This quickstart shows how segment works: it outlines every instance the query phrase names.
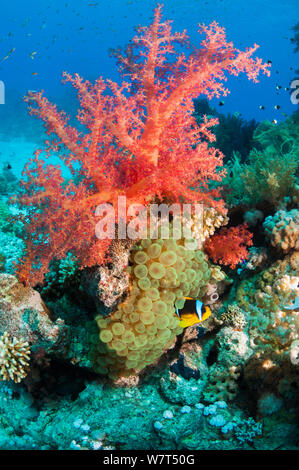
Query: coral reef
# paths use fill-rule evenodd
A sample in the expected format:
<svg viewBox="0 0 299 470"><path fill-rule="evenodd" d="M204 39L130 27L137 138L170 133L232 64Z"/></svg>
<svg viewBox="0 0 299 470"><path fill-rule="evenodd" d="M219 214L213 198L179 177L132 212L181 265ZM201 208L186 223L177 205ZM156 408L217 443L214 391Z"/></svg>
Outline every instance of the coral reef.
<svg viewBox="0 0 299 470"><path fill-rule="evenodd" d="M0 274L0 333L5 334L13 338L13 341L20 341L20 344L30 344L31 356L33 360L38 359L41 353L47 353L55 351L59 354L64 355L66 347L64 338L66 334L63 321L59 318L54 322L51 320L49 311L43 302L39 293L31 288L23 286L14 276L7 274Z"/></svg>
<svg viewBox="0 0 299 470"><path fill-rule="evenodd" d="M267 203L276 209L281 208L285 208L286 204L296 204L298 201L298 181L296 175L298 163L298 154L299 142L298 138L299 120L299 113L297 111L283 122L278 125L265 121L259 124L254 133L254 137L257 147L250 151L247 163L241 163L241 159L237 152L228 164L228 172L226 177L223 181L226 187L225 196L226 203L231 206L240 204L253 206L254 207L258 204Z"/></svg>
<svg viewBox="0 0 299 470"><path fill-rule="evenodd" d="M224 116L193 100L200 95L217 98L229 92L223 85L227 75L243 72L255 82L260 72L268 74L268 65L253 57L257 46L242 52L226 41L224 30L215 23L199 26L204 35L200 50L191 46L186 33L173 33L170 21L163 22L161 6L156 8L151 26L139 29L124 53L114 50L123 82L119 84L100 78L93 84L76 75L63 75L79 94L78 129L70 125L71 119L38 92L31 91L26 98L31 113L43 122L49 137L26 167L19 193L9 164L1 171L0 234L0 449L85 450L206 450L299 449L298 423L299 355L298 198L297 172L298 150L298 111L280 124L246 122L238 114ZM184 203L198 204L202 210L191 214L187 224L188 233L178 234L174 206L181 208ZM137 216L150 213L150 203L160 207L156 235L140 230L151 226ZM169 236L162 236L162 205L172 206L167 221ZM192 317L192 327L181 327L183 315ZM61 157L62 167L50 163L53 155ZM13 190L10 207L5 197ZM99 227L106 227L104 239ZM67 167L72 175L64 177ZM121 207L125 195L127 207ZM134 238L128 235L133 226Z"/></svg>

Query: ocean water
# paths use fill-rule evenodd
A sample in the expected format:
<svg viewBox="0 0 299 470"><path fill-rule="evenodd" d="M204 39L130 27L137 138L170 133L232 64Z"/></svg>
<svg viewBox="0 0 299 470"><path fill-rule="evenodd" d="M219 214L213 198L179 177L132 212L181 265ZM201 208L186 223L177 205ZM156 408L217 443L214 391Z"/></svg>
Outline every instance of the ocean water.
<svg viewBox="0 0 299 470"><path fill-rule="evenodd" d="M192 47L182 46L183 59L168 53L154 68L155 78L140 76L151 56L143 42L143 57L129 56L134 85L117 100L115 88L105 90L106 107L95 112L96 93L94 88L80 107L73 85L62 81L64 71L94 83L98 79L119 84L132 78L128 73L122 78L114 52L124 48L137 33L137 27L152 25L157 4L154 0L27 0L14 0L0 4L0 450L175 450L179 451L298 450L299 323L298 310L298 259L299 63L299 5L297 0L164 0L161 22L170 20L174 32L187 31ZM125 196L131 204L182 203L203 204L203 226L192 220L193 233L165 243L161 237L126 236L109 246L96 233L95 201L116 206L117 196ZM203 35L199 33L200 25L215 22L225 29L227 42L237 49L234 54L259 44L253 57L260 57L270 74L260 73L256 84L243 73L218 75L215 64L232 60L224 45L215 47L216 35L212 36L211 56L203 53ZM185 93L180 77L188 84L188 75L183 68L191 53L203 71L211 69L197 96L190 86L184 98L152 125L162 129L139 148L144 130L161 102L170 108L165 97L170 90ZM44 165L23 174L25 166L38 150L51 168ZM191 130L202 127L205 117L220 121L211 125L215 140ZM196 248L185 249L185 240L201 230ZM56 108L44 106L34 98L41 91ZM208 90L216 91L220 81L230 93L216 93L207 101ZM28 107L35 101L44 121L30 114ZM186 297L192 297L191 311L184 311ZM104 116L106 120L100 130L93 125ZM79 134L67 129L65 115ZM240 55L248 70L253 63ZM182 67L172 68L175 60L182 61ZM168 39L157 47L169 47ZM151 84L150 92L145 86L146 78ZM63 139L61 128L69 133Z"/></svg>

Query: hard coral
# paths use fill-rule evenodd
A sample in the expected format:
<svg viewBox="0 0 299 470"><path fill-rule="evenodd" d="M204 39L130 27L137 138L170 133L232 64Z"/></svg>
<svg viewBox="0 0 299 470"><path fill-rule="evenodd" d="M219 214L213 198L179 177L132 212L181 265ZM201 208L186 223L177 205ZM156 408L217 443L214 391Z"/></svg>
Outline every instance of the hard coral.
<svg viewBox="0 0 299 470"><path fill-rule="evenodd" d="M249 254L246 246L252 246L252 233L247 230L247 223L236 227L223 228L205 243L205 249L211 259L215 262L235 268L241 261L246 260Z"/></svg>
<svg viewBox="0 0 299 470"><path fill-rule="evenodd" d="M270 240L272 246L283 253L287 253L295 249L298 250L299 248L299 209L294 209L290 211L279 211L273 216L268 216L265 220L263 224L265 231L266 235Z"/></svg>
<svg viewBox="0 0 299 470"><path fill-rule="evenodd" d="M242 331L246 325L247 324L245 315L244 314L237 304L229 304L225 312L222 313L220 317L220 321L226 326L231 326L236 330Z"/></svg>
<svg viewBox="0 0 299 470"><path fill-rule="evenodd" d="M53 256L61 258L70 250L80 261L83 267L103 264L110 240L98 240L95 235L95 208L102 203L115 204L119 195L126 195L128 204L139 203L146 205L155 198L170 200L174 202L202 202L223 211L223 203L219 198L219 190L210 188L210 182L220 181L224 173L218 169L222 166L222 154L208 144L216 140L210 129L218 120L205 118L198 127L193 114L193 99L202 94L210 98L228 93L222 82L226 80L225 71L234 76L243 71L255 83L260 72L268 74L269 65L251 57L257 49L257 44L243 52L235 48L231 42L227 42L224 29L214 22L209 26L200 25L200 30L206 37L201 43L201 49L189 48L193 51L189 56L176 50L175 44L188 45L189 41L186 33L172 33L170 21L161 22L161 5L155 11L153 23L148 27L140 27L124 54L116 53L123 81L122 85L100 78L93 84L76 75L64 74L65 81L71 83L77 91L81 107L77 115L79 123L87 132L82 132L69 125L67 114L61 112L40 93L30 92L26 99L30 106L31 114L43 120L49 135L46 145L46 154L58 153L63 163L71 171L72 179L66 182L60 168L46 163L40 158L41 150L37 151L34 159L28 164L22 184L23 194L17 200L28 209L27 239L27 255L19 267L19 276L22 281L33 284L43 281L43 277Z"/></svg>
<svg viewBox="0 0 299 470"><path fill-rule="evenodd" d="M209 403L213 403L219 400L232 401L235 397L238 392L238 388L237 381L239 377L240 373L240 366L232 366L228 369L217 365L213 365L210 370L209 375L208 383L203 393L204 400Z"/></svg>
<svg viewBox="0 0 299 470"><path fill-rule="evenodd" d="M21 341L15 338L11 339L6 331L0 339L0 375L2 376L2 380L11 380L17 383L26 377L29 363L30 359L30 348L28 342Z"/></svg>

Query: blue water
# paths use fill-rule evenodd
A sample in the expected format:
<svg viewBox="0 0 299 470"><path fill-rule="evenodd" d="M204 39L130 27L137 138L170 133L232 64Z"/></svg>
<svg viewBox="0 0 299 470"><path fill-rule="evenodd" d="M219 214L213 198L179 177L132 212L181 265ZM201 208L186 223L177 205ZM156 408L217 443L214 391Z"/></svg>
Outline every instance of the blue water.
<svg viewBox="0 0 299 470"><path fill-rule="evenodd" d="M107 0L29 1L15 0L10 2L1 2L0 59L4 58L11 49L16 48L8 60L0 62L0 79L4 81L7 89L14 89L22 95L29 89L44 89L48 95L56 100L65 93L60 82L62 71L76 72L85 77L92 80L99 76L118 80L114 59L109 57L108 49L127 43L134 33L134 27L139 24L148 25L152 17L152 11L157 2L153 0ZM165 17L173 20L174 29L178 31L186 29L194 44L199 44L200 38L197 32L197 24L201 22L208 23L214 20L226 28L228 38L234 42L237 47L243 48L256 43L260 45L259 54L263 59L272 61L272 75L270 79L263 77L257 87L243 78L229 78L228 85L232 93L225 101L225 110L229 112L239 111L245 118L268 119L282 119L281 111L290 114L293 110L288 93L283 90L277 93L276 84L286 88L294 77L295 57L290 39L292 35L291 29L297 21L298 0L253 0L249 1L241 0L166 0L164 9ZM282 107L278 112L273 109L277 103ZM264 105L266 109L262 112L258 105ZM33 60L29 55L36 51ZM9 99L6 106L10 106Z"/></svg>
<svg viewBox="0 0 299 470"><path fill-rule="evenodd" d="M145 25L150 24L156 0L100 0L96 2L87 0L57 1L27 1L15 0L11 2L1 2L0 35L0 79L5 85L5 105L0 105L0 163L9 160L19 177L24 164L32 154L41 136L42 125L29 116L22 98L29 90L44 90L48 98L66 111L73 111L76 104L72 87L61 83L62 72L78 73L83 77L92 81L100 76L119 81L115 60L109 54L109 49L126 45L133 36L135 27L140 24ZM260 45L258 54L265 61L272 60L271 78L261 76L259 84L253 84L244 76L228 77L227 87L232 91L224 100L224 104L220 109L219 100L213 98L211 105L223 113L241 113L242 118L260 121L265 119L281 121L294 111L289 91L284 90L295 77L296 59L290 39L293 35L291 29L296 23L297 0L253 0L249 2L244 0L165 0L164 17L173 20L174 30L179 31L186 29L193 43L199 46L202 37L198 34L198 23L210 23L214 20L226 28L228 39L233 41L236 47L244 49L256 43ZM10 115L9 126L5 120ZM23 133L27 142L24 146ZM7 142L1 145L3 138Z"/></svg>

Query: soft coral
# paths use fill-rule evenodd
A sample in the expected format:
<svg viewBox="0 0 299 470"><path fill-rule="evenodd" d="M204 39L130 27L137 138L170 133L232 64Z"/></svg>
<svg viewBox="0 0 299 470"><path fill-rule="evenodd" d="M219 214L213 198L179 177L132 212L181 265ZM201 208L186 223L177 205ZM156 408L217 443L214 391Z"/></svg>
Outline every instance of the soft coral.
<svg viewBox="0 0 299 470"><path fill-rule="evenodd" d="M268 74L268 65L252 57L258 46L242 52L226 41L224 30L214 22L209 26L201 25L199 30L207 36L201 43L201 50L193 48L188 57L184 52L178 53L174 45L178 43L189 49L189 40L186 33L172 33L170 21L161 22L161 5L155 11L153 23L148 27L140 27L124 54L117 52L119 68L124 80L121 85L101 78L92 84L76 75L64 74L65 81L71 82L77 91L80 107L77 116L79 123L87 132L80 132L69 125L66 114L61 112L40 93L30 93L27 97L31 114L42 119L50 137L45 149L49 157L54 150L71 172L74 179L65 182L59 167L43 162L38 155L27 165L19 202L28 208L26 237L27 245L27 256L20 264L18 274L23 281L32 283L41 282L53 255L61 259L70 249L79 259L83 267L102 264L111 240L98 240L95 235L95 207L105 201L115 205L118 195L126 195L128 204L135 203L148 204L152 199L161 200L166 199L172 202L202 202L223 211L223 202L219 197L218 190L210 189L210 182L220 181L223 175L222 164L223 155L208 144L216 139L210 129L218 120L204 118L203 123L198 127L193 116L193 99L201 94L211 97L229 93L222 83L226 79L225 72L235 75L244 72L255 82L260 71Z"/></svg>
<svg viewBox="0 0 299 470"><path fill-rule="evenodd" d="M233 269L242 261L247 259L249 254L246 246L252 246L252 238L253 234L247 230L247 223L239 226L227 228L222 228L219 233L212 236L205 244L205 250L209 256L214 262L229 266Z"/></svg>

